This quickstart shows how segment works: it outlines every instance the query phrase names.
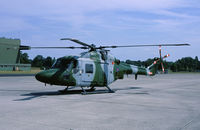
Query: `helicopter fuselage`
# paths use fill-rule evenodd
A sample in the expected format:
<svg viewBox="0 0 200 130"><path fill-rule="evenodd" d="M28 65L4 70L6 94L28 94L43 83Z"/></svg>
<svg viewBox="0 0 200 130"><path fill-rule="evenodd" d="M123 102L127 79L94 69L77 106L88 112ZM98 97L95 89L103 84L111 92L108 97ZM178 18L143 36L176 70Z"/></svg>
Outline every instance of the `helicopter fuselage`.
<svg viewBox="0 0 200 130"><path fill-rule="evenodd" d="M118 79L123 79L125 73L126 74L134 74L137 76L138 74L143 75L153 75L148 68L131 65L124 63L120 63L120 61L105 52L92 51L90 52L85 52L80 54L82 55L78 56L67 56L59 58L54 64L51 69L45 70L42 71L35 75L36 79L46 84L57 85L68 86L95 87L100 87L107 86L113 82Z"/></svg>

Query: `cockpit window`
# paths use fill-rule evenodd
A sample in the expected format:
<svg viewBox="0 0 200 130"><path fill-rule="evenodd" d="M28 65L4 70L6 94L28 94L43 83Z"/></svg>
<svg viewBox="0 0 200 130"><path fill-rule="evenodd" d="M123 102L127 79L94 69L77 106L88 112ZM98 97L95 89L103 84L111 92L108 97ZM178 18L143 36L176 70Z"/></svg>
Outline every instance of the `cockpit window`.
<svg viewBox="0 0 200 130"><path fill-rule="evenodd" d="M60 59L57 59L55 63L53 64L52 68L68 68L71 63L71 61L67 59L62 58L58 58Z"/></svg>

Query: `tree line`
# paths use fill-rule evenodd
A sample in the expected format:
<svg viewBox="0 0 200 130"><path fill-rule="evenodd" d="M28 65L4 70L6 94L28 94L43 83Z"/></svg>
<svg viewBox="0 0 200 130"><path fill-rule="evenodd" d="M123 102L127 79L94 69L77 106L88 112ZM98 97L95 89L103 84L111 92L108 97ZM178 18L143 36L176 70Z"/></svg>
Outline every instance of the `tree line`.
<svg viewBox="0 0 200 130"><path fill-rule="evenodd" d="M56 59L49 56L47 57L46 58L41 55L37 55L35 58L31 59L29 59L29 57L27 53L20 53L20 63L23 64L31 64L32 67L38 67L42 69L46 68L47 69L51 67L56 60Z"/></svg>
<svg viewBox="0 0 200 130"><path fill-rule="evenodd" d="M186 71L191 72L200 72L200 62L197 56L193 59L192 57L184 57L174 62L163 61L164 68L168 70L170 70L174 72ZM150 65L154 62L155 58L153 59L148 59L145 61L140 61L140 60L138 61L126 60L126 63L138 66L144 66L146 67ZM162 70L161 64L158 65L158 70Z"/></svg>
<svg viewBox="0 0 200 130"><path fill-rule="evenodd" d="M173 62L163 61L164 68L170 70L174 72L186 71L191 72L200 72L200 62L197 56L193 59L192 57L186 57L176 60L178 61ZM41 55L37 55L35 58L31 59L29 59L29 57L27 53L20 53L20 63L25 64L31 64L32 67L40 67L41 69L45 68L47 69L51 67L56 60L56 59L49 56L47 57L46 58ZM146 67L150 65L154 62L155 58L153 59L147 59L146 61L142 61L138 60L139 61L128 60L124 61L128 64L130 64L138 66L142 66ZM160 64L158 66L158 70L162 70L162 68Z"/></svg>

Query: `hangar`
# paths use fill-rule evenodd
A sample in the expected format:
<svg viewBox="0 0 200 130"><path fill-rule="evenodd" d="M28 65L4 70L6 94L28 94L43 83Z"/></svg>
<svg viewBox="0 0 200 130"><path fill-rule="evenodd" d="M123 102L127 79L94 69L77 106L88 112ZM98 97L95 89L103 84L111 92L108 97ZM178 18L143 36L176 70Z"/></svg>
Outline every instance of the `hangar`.
<svg viewBox="0 0 200 130"><path fill-rule="evenodd" d="M31 69L31 65L29 64L20 64L20 49L21 51L20 47L21 47L20 43L21 43L20 39L10 39L6 38L2 37L4 38L0 38L0 70L3 71L27 71Z"/></svg>

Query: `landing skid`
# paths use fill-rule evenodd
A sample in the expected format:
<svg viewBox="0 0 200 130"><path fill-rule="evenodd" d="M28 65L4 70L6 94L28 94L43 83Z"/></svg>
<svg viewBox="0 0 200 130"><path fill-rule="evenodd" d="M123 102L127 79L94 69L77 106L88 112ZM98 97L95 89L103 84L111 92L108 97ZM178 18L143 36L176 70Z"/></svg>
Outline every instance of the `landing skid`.
<svg viewBox="0 0 200 130"><path fill-rule="evenodd" d="M104 91L97 91L99 90L95 91L95 89L93 86L90 90L86 91L83 87L81 87L83 92L80 94L84 95L91 94L95 94L108 93L112 93L116 92L111 89L109 89L111 88L107 86L105 87L109 90L107 91L102 90Z"/></svg>
<svg viewBox="0 0 200 130"><path fill-rule="evenodd" d="M82 95L93 94L109 93L113 93L116 92L112 90L109 86L105 86L108 90L109 91L105 90L97 90L93 87L92 86L89 90L85 90L84 87L81 87L82 91L81 93ZM66 93L71 91L68 91L69 86L68 85L65 89L61 90L58 91L61 93Z"/></svg>

